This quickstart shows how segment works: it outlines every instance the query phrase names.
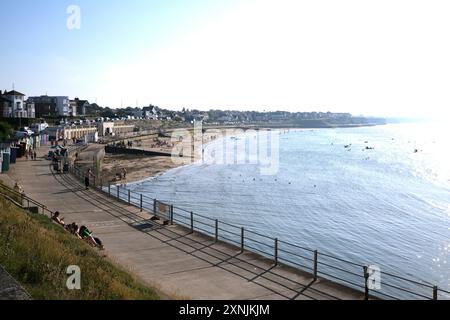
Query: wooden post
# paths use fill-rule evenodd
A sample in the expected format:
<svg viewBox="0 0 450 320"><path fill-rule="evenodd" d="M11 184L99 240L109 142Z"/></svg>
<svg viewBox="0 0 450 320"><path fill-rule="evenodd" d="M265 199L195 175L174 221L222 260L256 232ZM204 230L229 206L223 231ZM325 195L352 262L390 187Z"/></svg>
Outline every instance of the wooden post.
<svg viewBox="0 0 450 320"><path fill-rule="evenodd" d="M368 282L369 278L368 267L366 266L363 267L364 272L365 286L364 296L364 300L369 300L369 291Z"/></svg>
<svg viewBox="0 0 450 320"><path fill-rule="evenodd" d="M215 221L215 243L219 242L218 241L219 234L219 230L218 225L219 225L219 221L217 218Z"/></svg>
<svg viewBox="0 0 450 320"><path fill-rule="evenodd" d="M244 232L244 227L242 227L241 230L241 254L244 250L244 234L245 230Z"/></svg>
<svg viewBox="0 0 450 320"><path fill-rule="evenodd" d="M317 280L318 266L318 252L316 249L314 252L314 278L315 282Z"/></svg>
<svg viewBox="0 0 450 320"><path fill-rule="evenodd" d="M111 184L109 181L108 186L108 194L110 198L111 196Z"/></svg>
<svg viewBox="0 0 450 320"><path fill-rule="evenodd" d="M131 202L131 192L128 188L128 204L132 203Z"/></svg>
<svg viewBox="0 0 450 320"><path fill-rule="evenodd" d="M157 209L157 201L158 200L154 199L153 206L153 214L156 215Z"/></svg>
<svg viewBox="0 0 450 320"><path fill-rule="evenodd" d="M117 189L117 199L120 199L120 185L116 185Z"/></svg>
<svg viewBox="0 0 450 320"><path fill-rule="evenodd" d="M173 225L174 221L174 207L172 204L170 207L170 224Z"/></svg>
<svg viewBox="0 0 450 320"><path fill-rule="evenodd" d="M144 211L143 210L143 196L144 195L140 194L140 212Z"/></svg>
<svg viewBox="0 0 450 320"><path fill-rule="evenodd" d="M278 264L278 238L275 238L274 251L274 256L275 266L279 265Z"/></svg>
<svg viewBox="0 0 450 320"><path fill-rule="evenodd" d="M191 218L191 233L195 232L194 231L194 214L191 210L190 214Z"/></svg>
<svg viewBox="0 0 450 320"><path fill-rule="evenodd" d="M438 300L438 286L434 286L433 289L433 300Z"/></svg>

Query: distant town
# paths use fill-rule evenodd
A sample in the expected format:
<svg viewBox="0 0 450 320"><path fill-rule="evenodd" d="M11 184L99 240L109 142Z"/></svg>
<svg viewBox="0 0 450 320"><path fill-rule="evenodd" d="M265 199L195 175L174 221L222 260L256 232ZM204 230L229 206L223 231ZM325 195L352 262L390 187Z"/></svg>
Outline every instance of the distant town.
<svg viewBox="0 0 450 320"><path fill-rule="evenodd" d="M16 120L11 123L16 124L19 118L19 125L32 122L35 118L44 119L56 125L75 125L90 124L100 121L113 121L152 120L182 124L191 124L196 121L201 121L206 124L215 125L273 125L301 127L327 127L373 125L385 124L386 120L382 118L370 118L352 115L348 113L316 112L289 112L283 111L267 112L224 110L212 109L208 111L202 111L195 109L183 109L179 111L164 109L151 104L141 107L112 108L100 106L96 103L91 103L87 100L76 97L72 100L67 96L31 96L26 99L26 94L15 90L6 91L0 93L0 117L4 119Z"/></svg>

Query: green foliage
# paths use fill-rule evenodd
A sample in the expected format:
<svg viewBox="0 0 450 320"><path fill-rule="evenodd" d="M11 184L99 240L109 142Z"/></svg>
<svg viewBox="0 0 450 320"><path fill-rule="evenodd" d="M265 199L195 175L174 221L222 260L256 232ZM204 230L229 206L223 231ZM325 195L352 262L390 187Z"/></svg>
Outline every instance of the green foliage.
<svg viewBox="0 0 450 320"><path fill-rule="evenodd" d="M2 141L8 138L12 133L12 128L8 123L4 122L0 122L0 141Z"/></svg>

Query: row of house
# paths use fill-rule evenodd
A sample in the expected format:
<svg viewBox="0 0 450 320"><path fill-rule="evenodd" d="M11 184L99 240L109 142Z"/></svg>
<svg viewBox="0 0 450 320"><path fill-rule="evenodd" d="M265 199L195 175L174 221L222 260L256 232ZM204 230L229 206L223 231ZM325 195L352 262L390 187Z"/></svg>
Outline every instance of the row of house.
<svg viewBox="0 0 450 320"><path fill-rule="evenodd" d="M25 94L14 90L2 93L0 89L0 117L7 118L25 118L58 117L69 117L82 116L86 114L86 108L88 108L90 104L87 100L81 100L78 98L71 100L66 96L50 96L46 95L34 97L30 97L25 100Z"/></svg>

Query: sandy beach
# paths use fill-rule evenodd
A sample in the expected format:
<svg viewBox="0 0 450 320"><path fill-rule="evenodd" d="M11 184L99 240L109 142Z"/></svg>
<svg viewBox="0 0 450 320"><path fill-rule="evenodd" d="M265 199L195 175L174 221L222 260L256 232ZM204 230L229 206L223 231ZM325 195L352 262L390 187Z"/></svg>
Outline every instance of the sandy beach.
<svg viewBox="0 0 450 320"><path fill-rule="evenodd" d="M104 181L110 181L113 183L128 183L142 180L162 174L168 170L187 164L176 161L170 156L151 156L141 155L119 154L106 154L102 162L101 169ZM155 134L147 137L134 140L132 147L137 149L162 152L171 154L173 150L180 150L181 146L181 141L179 142L167 137L159 137ZM216 131L208 131L202 137L198 137L195 141L200 146L208 143L219 137ZM116 175L121 173L123 168L127 171L126 179L116 180ZM185 161L193 161L192 157L191 159L185 159ZM127 145L127 139L123 142Z"/></svg>

